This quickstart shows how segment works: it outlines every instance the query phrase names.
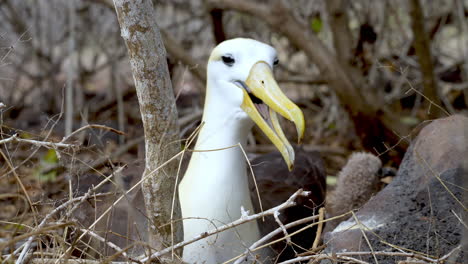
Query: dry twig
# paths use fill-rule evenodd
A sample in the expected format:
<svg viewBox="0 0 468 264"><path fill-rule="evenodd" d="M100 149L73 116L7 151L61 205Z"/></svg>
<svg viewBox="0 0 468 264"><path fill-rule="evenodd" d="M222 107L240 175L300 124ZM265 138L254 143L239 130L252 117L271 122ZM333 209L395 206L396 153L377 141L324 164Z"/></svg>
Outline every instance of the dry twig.
<svg viewBox="0 0 468 264"><path fill-rule="evenodd" d="M24 139L19 137L18 134L14 134L14 135L8 138L1 140L0 141L0 145L5 144L11 142L27 143L38 146L38 147L55 148L53 149L62 148L76 148L77 146L73 144L68 144L59 142L55 143L56 142L41 141L28 139Z"/></svg>
<svg viewBox="0 0 468 264"><path fill-rule="evenodd" d="M93 124L89 124L87 125L82 127L74 131L68 135L63 138L60 142L61 143L63 143L78 133L86 129L93 128L101 129L110 131L120 135L125 135L125 133L119 130L103 125Z"/></svg>
<svg viewBox="0 0 468 264"><path fill-rule="evenodd" d="M281 228L286 238L286 242L288 245L291 244L291 239L286 229L286 228L279 218L280 213L279 211L275 211L273 215L280 228Z"/></svg>
<svg viewBox="0 0 468 264"><path fill-rule="evenodd" d="M234 264L238 264L242 263L245 259L244 257L250 252L252 252L260 249L270 244L265 245L261 246L263 243L271 239L275 236L284 231L282 227L278 227L278 228L274 230L257 241L253 244L242 254L234 258L229 260L222 264L228 263L236 259L237 259L234 263ZM319 217L315 215L316 216L312 216L308 217L289 223L284 226L286 229L315 220Z"/></svg>
<svg viewBox="0 0 468 264"><path fill-rule="evenodd" d="M82 203L89 198L92 193L91 189L85 195L71 199L61 205L57 207L44 217L41 222L35 229L40 231L49 221L55 214L66 208L70 205L74 203L82 204L80 203ZM22 250L20 255L15 263L19 264L23 263L30 248L32 241L37 237L34 235L29 235L28 241L23 245L23 250ZM71 214L79 206L75 205L71 210L67 212L67 216ZM94 197L107 195L109 194L94 194ZM93 190L96 189L95 187Z"/></svg>
<svg viewBox="0 0 468 264"><path fill-rule="evenodd" d="M310 193L300 189L291 196L288 200L281 204L275 207L260 213L248 216L244 216L237 220L228 224L219 227L215 229L201 234L189 240L184 241L176 244L163 250L154 253L148 257L140 258L140 262L146 262L160 257L170 252L174 249L182 248L184 246L192 243L207 237L224 231L235 227L248 222L261 218L265 216L274 214L276 212L290 207L295 205L294 201L297 197L302 196L306 196Z"/></svg>
<svg viewBox="0 0 468 264"><path fill-rule="evenodd" d="M320 240L321 235L323 227L323 221L325 213L325 208L323 207L319 209L319 218L317 231L315 239L312 246L311 250L315 250L317 247Z"/></svg>

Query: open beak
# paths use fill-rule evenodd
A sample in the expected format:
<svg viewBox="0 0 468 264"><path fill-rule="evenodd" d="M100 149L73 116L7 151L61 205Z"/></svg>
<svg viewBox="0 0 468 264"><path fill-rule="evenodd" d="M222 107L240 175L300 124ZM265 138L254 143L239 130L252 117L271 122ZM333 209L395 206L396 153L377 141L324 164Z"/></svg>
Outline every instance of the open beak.
<svg viewBox="0 0 468 264"><path fill-rule="evenodd" d="M303 114L299 107L289 100L280 89L273 77L271 68L265 61L258 61L251 69L248 77L245 83L238 82L243 87L244 95L243 101L241 107L260 128L272 142L281 153L290 170L292 170L294 162L294 151L284 134L280 126L277 114L278 113L295 124L297 130L299 143L302 138L304 133L305 125Z"/></svg>

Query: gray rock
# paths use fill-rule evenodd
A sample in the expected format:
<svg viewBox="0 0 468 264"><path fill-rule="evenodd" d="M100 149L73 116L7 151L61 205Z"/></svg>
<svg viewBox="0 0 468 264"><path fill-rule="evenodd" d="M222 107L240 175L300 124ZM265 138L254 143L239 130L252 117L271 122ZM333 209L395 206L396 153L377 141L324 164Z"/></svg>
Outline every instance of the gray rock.
<svg viewBox="0 0 468 264"><path fill-rule="evenodd" d="M364 231L374 251L385 251L396 252L396 246L407 252L418 252L429 255L434 258L440 258L460 245L465 226L468 222L467 212L468 150L468 118L459 115L455 115L450 117L433 121L423 129L408 150L394 180L360 209L355 214L360 223L369 229ZM350 218L325 235L324 240L327 245L326 252L332 252L371 251L355 218ZM466 247L452 253L451 260L455 260L459 263L468 263ZM376 257L380 263L395 263L406 258L380 255ZM372 255L354 256L365 261L374 262Z"/></svg>

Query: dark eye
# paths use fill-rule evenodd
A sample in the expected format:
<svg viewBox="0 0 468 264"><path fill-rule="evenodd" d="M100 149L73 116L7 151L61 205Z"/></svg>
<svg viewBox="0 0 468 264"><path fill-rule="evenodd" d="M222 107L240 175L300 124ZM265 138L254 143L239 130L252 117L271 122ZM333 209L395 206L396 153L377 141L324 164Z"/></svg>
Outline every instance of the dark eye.
<svg viewBox="0 0 468 264"><path fill-rule="evenodd" d="M276 57L273 63L274 66L277 66L279 63L279 59L277 58Z"/></svg>
<svg viewBox="0 0 468 264"><path fill-rule="evenodd" d="M235 61L232 55L225 55L221 57L224 64L228 65L226 66L231 66L233 65Z"/></svg>

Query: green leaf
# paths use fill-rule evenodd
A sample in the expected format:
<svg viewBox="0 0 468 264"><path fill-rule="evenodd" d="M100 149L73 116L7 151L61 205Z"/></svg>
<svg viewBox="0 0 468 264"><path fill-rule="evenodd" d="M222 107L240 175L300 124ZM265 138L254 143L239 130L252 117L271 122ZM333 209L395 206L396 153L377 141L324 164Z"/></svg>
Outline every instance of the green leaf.
<svg viewBox="0 0 468 264"><path fill-rule="evenodd" d="M56 164L58 161L58 157L56 151L53 149L48 149L47 153L44 156L42 160L46 163L51 164Z"/></svg>
<svg viewBox="0 0 468 264"><path fill-rule="evenodd" d="M47 173L39 173L39 175L38 176L40 181L45 182L51 182L55 181L57 176L57 171L55 170L53 170Z"/></svg>
<svg viewBox="0 0 468 264"><path fill-rule="evenodd" d="M321 17L315 17L311 19L310 25L312 30L316 33L317 33L321 32L323 24L321 19L319 18Z"/></svg>
<svg viewBox="0 0 468 264"><path fill-rule="evenodd" d="M49 170L46 168L50 168L58 163L58 157L56 151L53 149L48 149L48 150L41 159L40 162L39 166L35 169L34 173L37 178L42 182L52 182L56 180L57 174L57 170L51 170L46 173L43 172Z"/></svg>
<svg viewBox="0 0 468 264"><path fill-rule="evenodd" d="M27 132L23 131L19 134L20 136L20 138L27 139L32 139L32 135Z"/></svg>

